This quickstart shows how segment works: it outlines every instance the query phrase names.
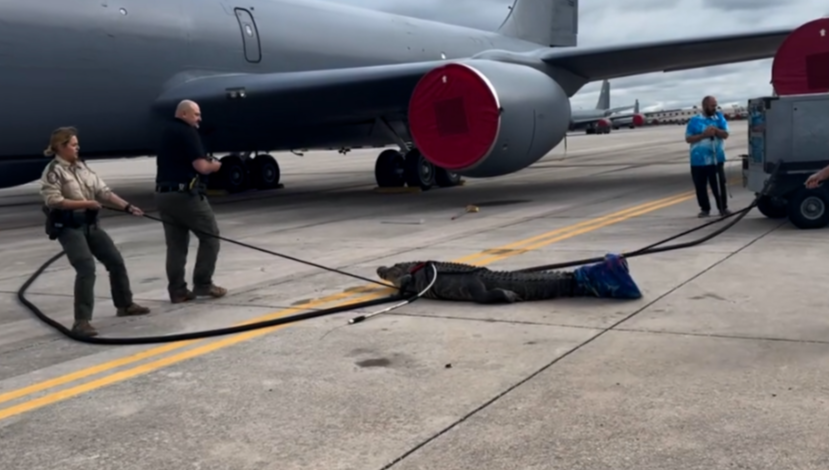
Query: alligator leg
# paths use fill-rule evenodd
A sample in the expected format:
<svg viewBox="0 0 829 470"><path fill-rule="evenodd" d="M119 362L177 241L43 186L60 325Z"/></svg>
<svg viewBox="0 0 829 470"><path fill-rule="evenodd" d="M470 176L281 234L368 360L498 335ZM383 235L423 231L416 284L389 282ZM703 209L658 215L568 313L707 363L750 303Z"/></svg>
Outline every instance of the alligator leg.
<svg viewBox="0 0 829 470"><path fill-rule="evenodd" d="M516 292L499 288L488 290L487 289L483 282L477 281L468 286L468 292L472 301L483 304L504 303L510 303L517 302L522 300Z"/></svg>

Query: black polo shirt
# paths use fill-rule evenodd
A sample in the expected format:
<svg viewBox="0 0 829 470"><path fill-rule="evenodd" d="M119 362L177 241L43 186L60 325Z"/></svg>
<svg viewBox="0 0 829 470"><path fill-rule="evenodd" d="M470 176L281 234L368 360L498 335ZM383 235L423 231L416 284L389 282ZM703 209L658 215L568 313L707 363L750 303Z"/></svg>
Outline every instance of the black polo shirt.
<svg viewBox="0 0 829 470"><path fill-rule="evenodd" d="M175 118L166 124L163 130L156 159L157 169L156 184L188 184L198 173L193 166L193 162L197 159L206 157L200 136L196 128L179 118ZM206 175L201 175L202 182L206 182Z"/></svg>

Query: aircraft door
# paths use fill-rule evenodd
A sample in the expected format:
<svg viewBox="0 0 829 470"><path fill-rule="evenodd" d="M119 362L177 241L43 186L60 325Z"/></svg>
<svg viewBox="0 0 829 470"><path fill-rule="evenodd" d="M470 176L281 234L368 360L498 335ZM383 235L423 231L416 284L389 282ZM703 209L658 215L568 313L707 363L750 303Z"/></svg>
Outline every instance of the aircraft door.
<svg viewBox="0 0 829 470"><path fill-rule="evenodd" d="M241 30L245 57L248 62L257 63L261 61L261 55L260 42L256 25L252 15L247 9L239 8L234 9Z"/></svg>

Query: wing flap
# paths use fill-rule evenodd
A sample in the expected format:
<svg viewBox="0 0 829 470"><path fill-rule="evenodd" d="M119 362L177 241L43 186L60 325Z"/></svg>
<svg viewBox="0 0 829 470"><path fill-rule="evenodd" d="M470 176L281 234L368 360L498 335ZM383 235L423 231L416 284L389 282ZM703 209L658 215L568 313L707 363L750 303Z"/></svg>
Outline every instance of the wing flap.
<svg viewBox="0 0 829 470"><path fill-rule="evenodd" d="M590 81L594 81L655 72L665 72L769 58L773 57L781 43L795 28L791 28L747 34L743 33L691 39L684 39L605 47L581 47L570 50L546 50L540 58L548 64L568 70L585 78Z"/></svg>

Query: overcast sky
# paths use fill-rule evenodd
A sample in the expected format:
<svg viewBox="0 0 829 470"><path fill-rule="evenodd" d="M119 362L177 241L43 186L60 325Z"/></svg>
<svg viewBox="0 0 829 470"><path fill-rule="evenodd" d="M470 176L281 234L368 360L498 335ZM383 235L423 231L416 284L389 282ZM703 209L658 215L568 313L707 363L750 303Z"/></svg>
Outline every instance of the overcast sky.
<svg viewBox="0 0 829 470"><path fill-rule="evenodd" d="M743 32L767 28L795 26L829 14L829 0L580 0L579 45L596 45ZM750 97L771 93L770 80L771 59L670 73L656 73L611 80L611 107L630 105L638 98L642 108L687 106L695 104L706 94L714 94L721 104L736 101L743 102ZM505 17L513 0L330 0L378 10L488 30L496 30ZM576 108L593 108L598 98L600 83L596 82L585 86L571 101Z"/></svg>

